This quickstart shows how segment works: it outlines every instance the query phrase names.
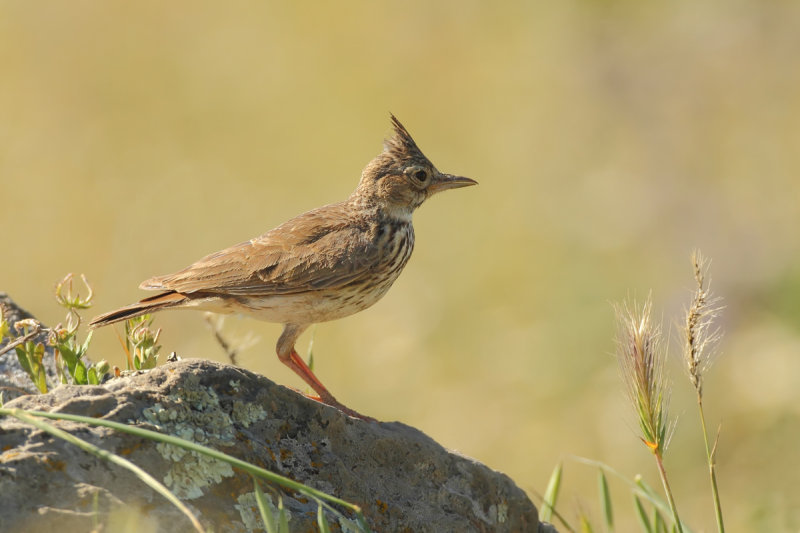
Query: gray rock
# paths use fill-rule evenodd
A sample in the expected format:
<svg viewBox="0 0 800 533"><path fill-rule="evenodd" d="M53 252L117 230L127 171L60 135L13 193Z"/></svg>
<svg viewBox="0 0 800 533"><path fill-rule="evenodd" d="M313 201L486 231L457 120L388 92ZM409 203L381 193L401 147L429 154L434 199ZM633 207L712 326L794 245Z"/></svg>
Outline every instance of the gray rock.
<svg viewBox="0 0 800 533"><path fill-rule="evenodd" d="M185 360L167 364L148 372L114 379L101 386L60 386L49 394L22 396L4 406L85 415L134 424L194 440L361 506L373 531L402 532L538 531L540 527L536 508L510 478L473 460L447 450L416 429L400 423L376 423L354 419L243 369L205 360ZM191 531L188 519L129 472L8 416L0 420L0 531L89 531L98 520L110 532L116 522L129 531ZM255 506L253 481L249 476L222 463L174 448L108 429L57 420L55 425L137 464L168 486L215 532L260 531L261 526ZM278 494L289 511L291 531L315 531L316 504L300 494L277 488L266 495L276 503ZM350 531L348 521L334 522L334 530Z"/></svg>

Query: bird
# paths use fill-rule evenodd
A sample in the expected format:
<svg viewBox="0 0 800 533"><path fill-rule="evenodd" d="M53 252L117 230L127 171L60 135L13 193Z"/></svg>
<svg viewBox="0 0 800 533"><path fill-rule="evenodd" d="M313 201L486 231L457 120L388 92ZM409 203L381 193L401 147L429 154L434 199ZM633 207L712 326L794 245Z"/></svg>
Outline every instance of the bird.
<svg viewBox="0 0 800 533"><path fill-rule="evenodd" d="M440 172L422 152L408 131L394 115L390 114L394 134L384 141L383 150L366 165L356 188L346 200L307 211L257 237L206 256L177 272L150 278L141 283L140 288L159 292L136 303L95 317L88 326L93 329L147 314L170 309L190 309L220 313L234 313L284 325L276 346L278 359L295 372L318 395L314 399L355 417L368 418L345 406L334 397L297 353L295 344L300 335L312 324L343 318L370 307L383 297L398 277L411 256L415 240L411 214L437 192L478 184L474 179Z"/></svg>

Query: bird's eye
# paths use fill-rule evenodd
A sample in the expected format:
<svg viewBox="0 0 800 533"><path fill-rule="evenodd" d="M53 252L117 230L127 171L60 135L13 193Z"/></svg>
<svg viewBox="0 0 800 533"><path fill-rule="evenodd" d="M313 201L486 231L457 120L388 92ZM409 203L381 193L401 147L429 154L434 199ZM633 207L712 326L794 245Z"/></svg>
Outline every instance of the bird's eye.
<svg viewBox="0 0 800 533"><path fill-rule="evenodd" d="M421 183L427 180L428 174L425 170L421 169L415 170L412 174L415 180Z"/></svg>

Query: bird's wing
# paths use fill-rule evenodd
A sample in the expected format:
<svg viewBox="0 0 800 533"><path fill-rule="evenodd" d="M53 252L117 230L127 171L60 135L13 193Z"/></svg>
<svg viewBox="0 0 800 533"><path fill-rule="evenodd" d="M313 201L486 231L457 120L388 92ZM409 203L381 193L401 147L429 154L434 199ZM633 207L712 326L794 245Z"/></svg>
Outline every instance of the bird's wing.
<svg viewBox="0 0 800 533"><path fill-rule="evenodd" d="M257 238L228 248L205 257L186 268L173 274L151 278L141 284L141 288L153 290L171 290L181 293L206 292L248 296L287 294L343 286L353 282L368 274L380 259L373 232L369 224L361 223L348 216L343 204L333 204L303 214Z"/></svg>

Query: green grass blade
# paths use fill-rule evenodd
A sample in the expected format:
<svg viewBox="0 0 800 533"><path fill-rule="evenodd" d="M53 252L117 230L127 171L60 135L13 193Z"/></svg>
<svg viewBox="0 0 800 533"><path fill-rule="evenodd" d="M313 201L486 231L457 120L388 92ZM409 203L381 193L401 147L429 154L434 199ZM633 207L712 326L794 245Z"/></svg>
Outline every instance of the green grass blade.
<svg viewBox="0 0 800 533"><path fill-rule="evenodd" d="M581 514L579 519L580 523L580 529L581 533L593 533L593 529L590 522L588 518L585 514Z"/></svg>
<svg viewBox="0 0 800 533"><path fill-rule="evenodd" d="M99 517L99 495L100 491L98 490L93 493L92 510L92 531L97 532L101 531Z"/></svg>
<svg viewBox="0 0 800 533"><path fill-rule="evenodd" d="M667 533L667 525L660 511L656 507L654 510L653 522L656 533Z"/></svg>
<svg viewBox="0 0 800 533"><path fill-rule="evenodd" d="M611 533L614 531L613 508L607 479L602 469L600 469L598 473L599 495L607 533Z"/></svg>
<svg viewBox="0 0 800 533"><path fill-rule="evenodd" d="M634 500L636 513L643 531L647 533L655 533L652 525L645 509L639 497L634 494Z"/></svg>
<svg viewBox="0 0 800 533"><path fill-rule="evenodd" d="M276 521L264 494L260 487L258 480L254 476L253 479L257 504L261 518L267 533L277 533Z"/></svg>
<svg viewBox="0 0 800 533"><path fill-rule="evenodd" d="M602 462L578 456L570 456L576 461L583 464L599 467L605 472L614 476L622 481L631 487L635 495L644 499L660 510L662 513L671 514L670 508L666 500L661 497L658 492L642 479L638 474L633 481L623 475L610 466ZM681 524L683 533L692 533L692 531L682 520Z"/></svg>
<svg viewBox="0 0 800 533"><path fill-rule="evenodd" d="M324 512L323 506L320 504L318 505L317 522L320 533L330 533L331 531L330 526Z"/></svg>
<svg viewBox="0 0 800 533"><path fill-rule="evenodd" d="M540 520L543 521L550 522L555 505L558 497L563 471L563 465L560 461L554 469L548 482L547 488L544 495L542 507L540 514Z"/></svg>
<svg viewBox="0 0 800 533"><path fill-rule="evenodd" d="M278 507L279 511L278 524L279 533L290 533L288 522L288 517L286 511L284 507L282 498L280 497Z"/></svg>
<svg viewBox="0 0 800 533"><path fill-rule="evenodd" d="M143 482L160 494L186 515L191 522L195 530L201 533L205 533L205 529L187 507L172 493L168 489L149 474L136 465L121 457L96 446L50 424L31 416L29 412L19 409L0 409L0 415L9 415L74 445L89 453L129 470Z"/></svg>

